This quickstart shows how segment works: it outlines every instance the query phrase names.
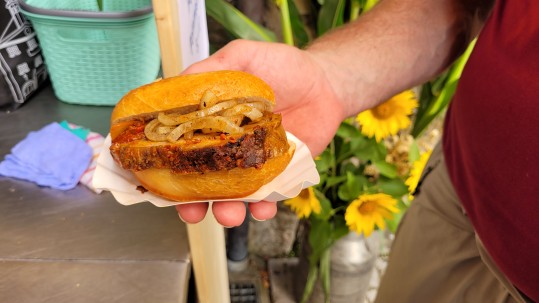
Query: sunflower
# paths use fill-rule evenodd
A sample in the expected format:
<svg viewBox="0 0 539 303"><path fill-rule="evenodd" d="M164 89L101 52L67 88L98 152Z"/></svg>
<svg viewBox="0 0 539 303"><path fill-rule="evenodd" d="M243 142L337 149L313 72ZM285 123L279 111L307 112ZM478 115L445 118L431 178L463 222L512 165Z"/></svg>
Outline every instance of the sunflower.
<svg viewBox="0 0 539 303"><path fill-rule="evenodd" d="M285 200L284 204L289 206L297 215L300 218L308 218L312 212L319 214L321 211L321 206L319 201L315 196L313 188L310 187L306 189L303 189L297 197L291 199Z"/></svg>
<svg viewBox="0 0 539 303"><path fill-rule="evenodd" d="M429 150L421 155L420 159L416 160L413 164L409 177L406 179L405 184L408 186L409 192L408 198L411 202L414 198L413 194L415 191L419 182L419 180L429 158L432 153L432 150Z"/></svg>
<svg viewBox="0 0 539 303"><path fill-rule="evenodd" d="M345 213L345 221L350 230L356 231L359 235L362 231L366 237L370 236L376 225L381 229L385 229L385 223L384 219L392 219L393 215L392 213L398 213L400 209L396 208L397 200L387 194L381 193L375 194L367 194L361 195L348 206Z"/></svg>
<svg viewBox="0 0 539 303"><path fill-rule="evenodd" d="M361 126L361 132L366 136L370 138L374 136L377 142L391 135L395 135L399 130L404 129L410 126L411 122L409 117L418 105L415 95L410 89L395 96L373 108L362 112L356 116L356 120Z"/></svg>

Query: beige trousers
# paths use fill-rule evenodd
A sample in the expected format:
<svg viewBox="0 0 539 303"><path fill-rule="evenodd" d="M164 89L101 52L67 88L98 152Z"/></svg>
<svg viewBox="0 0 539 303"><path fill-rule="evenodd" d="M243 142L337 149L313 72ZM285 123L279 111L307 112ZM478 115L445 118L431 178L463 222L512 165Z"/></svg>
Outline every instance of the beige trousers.
<svg viewBox="0 0 539 303"><path fill-rule="evenodd" d="M390 253L388 266L381 281L376 303L478 303L525 302L519 293L497 268L485 250L463 210L449 179L440 144L434 151L423 173L424 175L417 194L399 227Z"/></svg>

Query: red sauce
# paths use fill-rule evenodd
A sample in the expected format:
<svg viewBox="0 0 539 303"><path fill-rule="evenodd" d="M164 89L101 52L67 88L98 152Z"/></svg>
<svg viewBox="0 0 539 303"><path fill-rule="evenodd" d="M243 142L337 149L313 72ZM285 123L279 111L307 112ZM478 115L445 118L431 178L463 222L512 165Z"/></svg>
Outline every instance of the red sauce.
<svg viewBox="0 0 539 303"><path fill-rule="evenodd" d="M129 125L124 132L123 132L115 138L114 143L124 143L145 139L144 129L146 124L142 121L134 121L133 124Z"/></svg>

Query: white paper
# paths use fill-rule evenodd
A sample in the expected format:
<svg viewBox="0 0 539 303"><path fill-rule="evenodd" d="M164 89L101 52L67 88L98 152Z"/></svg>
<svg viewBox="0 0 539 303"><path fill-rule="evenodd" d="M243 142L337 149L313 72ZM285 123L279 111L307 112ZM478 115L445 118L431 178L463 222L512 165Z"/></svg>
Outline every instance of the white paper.
<svg viewBox="0 0 539 303"><path fill-rule="evenodd" d="M282 173L269 183L263 186L256 192L249 196L237 199L228 199L233 201L241 200L247 202L257 202L262 200L269 201L279 201L295 197L299 194L302 189L318 184L320 179L310 152L306 145L290 133L287 134L288 139L296 144L296 149L292 159L288 166ZM143 202L149 202L159 207L172 206L181 203L206 202L202 201L176 202L160 197L149 192L142 193L136 189L140 184L130 172L121 168L115 163L110 154L109 149L111 142L110 133L106 139L104 144L103 151L98 158L96 170L94 174L93 184L96 188L110 191L118 202L124 205L130 205Z"/></svg>
<svg viewBox="0 0 539 303"><path fill-rule="evenodd" d="M190 65L206 58L209 56L209 44L205 6L205 0L177 0L178 9L180 36L182 52L182 60L183 68L186 68Z"/></svg>

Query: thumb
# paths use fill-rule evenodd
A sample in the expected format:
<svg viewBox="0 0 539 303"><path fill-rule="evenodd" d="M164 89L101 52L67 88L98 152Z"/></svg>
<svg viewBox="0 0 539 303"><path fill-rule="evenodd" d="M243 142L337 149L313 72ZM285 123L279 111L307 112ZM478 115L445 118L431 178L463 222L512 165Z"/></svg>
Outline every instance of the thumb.
<svg viewBox="0 0 539 303"><path fill-rule="evenodd" d="M255 51L257 44L250 41L238 39L229 43L209 57L193 64L183 71L182 74L188 74L220 70L238 70L245 71L249 63L251 57L249 54Z"/></svg>

